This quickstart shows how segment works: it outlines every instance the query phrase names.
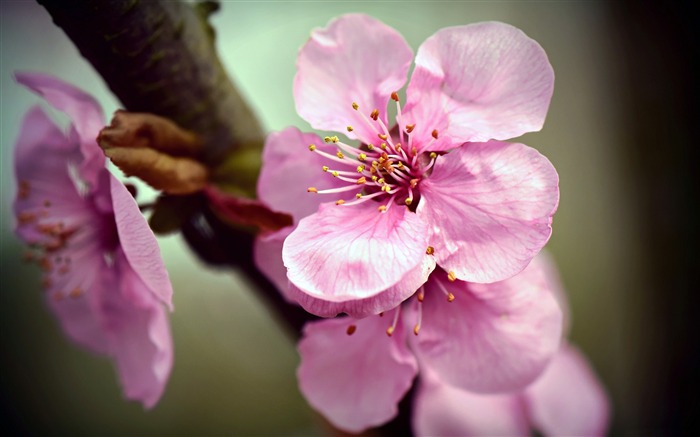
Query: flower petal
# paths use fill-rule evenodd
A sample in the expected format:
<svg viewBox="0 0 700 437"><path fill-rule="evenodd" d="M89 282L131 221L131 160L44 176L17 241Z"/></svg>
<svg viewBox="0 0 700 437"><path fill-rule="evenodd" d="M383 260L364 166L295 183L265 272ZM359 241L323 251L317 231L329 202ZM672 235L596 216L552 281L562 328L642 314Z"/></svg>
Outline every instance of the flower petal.
<svg viewBox="0 0 700 437"><path fill-rule="evenodd" d="M480 395L453 387L428 374L432 373L421 367L420 380L413 405L412 426L414 433L419 436L529 436L529 426L523 406L518 396L512 395Z"/></svg>
<svg viewBox="0 0 700 437"><path fill-rule="evenodd" d="M298 288L316 298L337 302L369 298L395 285L421 264L427 245L427 225L405 207L394 205L382 213L377 211L377 202L368 201L361 204L351 206L321 205L318 212L301 220L298 226L285 241L283 249L283 261L288 270L288 277Z"/></svg>
<svg viewBox="0 0 700 437"><path fill-rule="evenodd" d="M535 265L528 268L513 278L493 284L477 284L458 281L450 282L436 271L427 284L423 306L422 329L416 339L416 351L422 365L428 366L438 373L443 381L460 388L480 393L501 393L521 389L538 376L558 349L562 327L562 312L548 288L544 272ZM455 297L454 301L448 303L443 289L452 293Z"/></svg>
<svg viewBox="0 0 700 437"><path fill-rule="evenodd" d="M292 214L295 222L317 211L319 205L324 202L333 202L339 199L347 200L355 197L355 192L346 192L330 198L326 196L307 192L307 188L312 186L321 189L338 188L348 184L322 171L322 167L330 162L320 155L309 151L309 145L313 144L322 147L323 140L315 134L300 132L296 127L290 127L280 132L273 132L266 139L262 157L263 163L257 186L258 197L275 210Z"/></svg>
<svg viewBox="0 0 700 437"><path fill-rule="evenodd" d="M331 21L326 28L313 31L309 41L301 48L297 62L297 72L294 82L294 94L297 112L316 129L346 133L346 127L350 125L355 130L346 134L351 138L357 138L366 143L378 141L375 122L372 128L351 105L355 101L367 119L374 109L379 109L379 117L386 123L386 106L391 93L403 87L413 56L412 50L400 34L374 18L359 14L349 14Z"/></svg>
<svg viewBox="0 0 700 437"><path fill-rule="evenodd" d="M13 207L17 220L16 234L27 243L38 243L48 236L38 230L39 226L61 223L66 227L72 227L91 219L89 208L70 175L70 164L79 162L80 156L77 145L71 144L39 107L33 107L24 117L16 144L14 160L16 177L18 182L18 192Z"/></svg>
<svg viewBox="0 0 700 437"><path fill-rule="evenodd" d="M92 186L96 186L99 171L105 167L105 158L100 148L97 144L96 139L100 129L105 125L104 117L101 107L94 98L83 91L55 77L39 73L19 72L14 74L18 83L24 85L46 99L49 104L64 112L70 117L79 137L80 147L84 160L80 163L80 174L83 179Z"/></svg>
<svg viewBox="0 0 700 437"><path fill-rule="evenodd" d="M157 241L146 220L133 197L122 183L110 174L110 187L116 224L122 249L131 266L155 296L172 309L172 286L161 256Z"/></svg>
<svg viewBox="0 0 700 437"><path fill-rule="evenodd" d="M540 378L527 388L524 395L534 427L546 435L559 435L604 436L609 424L610 405L605 391L582 354L574 347L563 344L560 350Z"/></svg>
<svg viewBox="0 0 700 437"><path fill-rule="evenodd" d="M436 267L434 257L425 255L422 264L410 271L400 282L386 290L372 297L362 299L339 302L328 301L324 299L314 297L302 291L293 284L289 282L287 296L297 302L307 311L321 317L333 317L339 314L344 313L352 317L359 318L375 315L392 309L410 297L427 281L430 274Z"/></svg>
<svg viewBox="0 0 700 437"><path fill-rule="evenodd" d="M277 288L285 299L291 303L296 303L295 297L289 290L290 285L287 276L287 270L284 265L282 258L282 251L284 240L294 228L290 226L275 232L270 232L259 234L256 238L254 245L253 254L255 263L258 268Z"/></svg>
<svg viewBox="0 0 700 437"><path fill-rule="evenodd" d="M434 248L438 264L446 270L454 272L457 278L467 281L486 283L505 279L521 271L547 242L551 234L551 222L559 200L558 175L549 161L535 150L524 145L492 141L488 143L470 143L438 158L430 177L421 182L420 188L422 197L417 209L417 214L432 225L430 243Z"/></svg>
<svg viewBox="0 0 700 437"><path fill-rule="evenodd" d="M152 408L161 397L170 374L173 362L173 347L166 312L160 301L153 295L151 289L131 267L123 254L119 253L115 262L118 273L120 288L107 289L114 284L106 284L101 294L101 315L105 332L109 338L118 373L127 398L140 401L147 408Z"/></svg>
<svg viewBox="0 0 700 437"><path fill-rule="evenodd" d="M406 119L408 123L415 123L414 138L430 138L431 130L436 129L443 135L452 138L454 143L473 142L483 142L492 139L504 140L516 137L528 132L540 130L544 122L553 91L554 73L545 53L541 46L518 29L507 24L495 22L486 22L442 29L425 41L418 51L416 58L416 66L407 91Z"/></svg>
<svg viewBox="0 0 700 437"><path fill-rule="evenodd" d="M385 334L387 320L391 320L392 315L388 314L382 318L375 316L359 320L344 317L307 323L304 329L303 337L298 346L301 361L298 371L299 387L311 406L320 412L337 427L348 432L356 433L387 422L398 413L398 403L408 390L417 371L416 361L402 340L405 334L397 330L391 338ZM348 335L348 328L351 324L356 327L354 334Z"/></svg>

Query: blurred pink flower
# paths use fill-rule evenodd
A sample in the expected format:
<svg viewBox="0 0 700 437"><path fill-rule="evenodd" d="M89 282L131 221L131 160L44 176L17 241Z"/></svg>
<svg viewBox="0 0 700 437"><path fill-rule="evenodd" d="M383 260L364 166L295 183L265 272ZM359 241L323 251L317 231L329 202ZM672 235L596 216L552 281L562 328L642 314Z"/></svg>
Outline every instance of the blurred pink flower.
<svg viewBox="0 0 700 437"><path fill-rule="evenodd" d="M542 375L524 390L515 394L485 395L462 390L441 381L435 373L422 369L413 407L413 432L419 436L480 436L487 435L530 436L532 428L547 436L583 436L592 437L605 435L609 424L610 407L606 392L580 351L568 344L562 344L561 348Z"/></svg>
<svg viewBox="0 0 700 437"><path fill-rule="evenodd" d="M17 73L17 81L46 99L48 103L67 114L72 122L67 136L59 130L39 107L32 108L24 118L15 151L15 171L19 189L13 206L17 221L16 234L32 248L27 256L36 260L44 271L44 286L48 304L69 338L92 351L113 358L126 398L139 401L147 408L153 407L161 397L173 364L172 342L165 306L172 308L172 288L155 238L134 199L125 186L105 168L105 158L94 139L105 122L97 101L82 91L51 76L32 73Z"/></svg>
<svg viewBox="0 0 700 437"><path fill-rule="evenodd" d="M547 159L528 146L500 141L542 128L553 89L553 71L542 48L518 29L502 23L484 23L441 29L419 48L413 77L407 88L407 104L403 109L395 92L404 85L413 55L411 50L397 31L366 15L346 15L315 31L299 53L294 91L297 112L316 129L346 132L347 137L361 141L361 147L350 146L336 137L321 138L289 129L270 137L263 157L264 164L258 186L260 198L271 206L294 215L296 226L262 238L261 246L284 240L282 255L292 287L290 292L308 311L325 317L344 312L357 318L391 310L415 293L425 283L437 262L441 276L473 282L488 283L506 279L522 271L550 238L552 217L558 205L558 175ZM396 102L397 125L392 129L387 122L387 105L392 98ZM332 176L324 189L315 187L320 169ZM320 194L333 194L332 202L320 204Z"/></svg>
<svg viewBox="0 0 700 437"><path fill-rule="evenodd" d="M559 347L562 320L560 308L551 293L543 261L538 257L521 273L507 280L490 284L478 284L459 281L450 284L439 275L432 275L425 286L415 297L390 312L361 319L343 317L307 323L298 347L301 357L298 375L300 389L310 404L338 428L354 433L384 423L396 416L398 404L410 387L420 368L420 377L438 375L447 391L482 393L507 392L522 389L539 375ZM459 295L452 303L443 298L448 286Z"/></svg>

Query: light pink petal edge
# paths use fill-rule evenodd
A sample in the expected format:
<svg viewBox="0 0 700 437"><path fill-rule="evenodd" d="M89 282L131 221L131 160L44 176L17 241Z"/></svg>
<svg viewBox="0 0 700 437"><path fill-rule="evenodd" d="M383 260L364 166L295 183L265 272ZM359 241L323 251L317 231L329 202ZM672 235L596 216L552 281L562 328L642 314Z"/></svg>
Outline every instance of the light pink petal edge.
<svg viewBox="0 0 700 437"><path fill-rule="evenodd" d="M172 310L172 299L173 291L169 276L162 259L157 241L146 220L142 214L135 200L123 184L110 173L110 184L113 207L120 243L125 255L131 266L155 296Z"/></svg>
<svg viewBox="0 0 700 437"><path fill-rule="evenodd" d="M284 263L287 268L289 280L300 289L313 297L335 302L364 299L374 296L398 283L411 271L421 265L427 245L427 226L418 216L399 205L394 205L384 212L379 212L374 201L350 206L322 204L318 212L301 220L298 226L285 240L282 254Z"/></svg>
<svg viewBox="0 0 700 437"><path fill-rule="evenodd" d="M420 183L422 197L416 213L431 225L430 245L434 247L438 264L446 270L454 272L457 278L472 282L487 283L506 279L522 271L547 242L551 234L551 223L559 201L558 175L550 162L535 150L522 144L491 141L487 143L469 143L437 159L430 177Z"/></svg>
<svg viewBox="0 0 700 437"><path fill-rule="evenodd" d="M80 163L81 177L92 186L96 186L99 172L104 168L106 160L102 151L96 142L96 138L101 128L105 126L104 117L101 107L93 97L81 90L53 76L40 73L28 72L16 72L15 77L17 82L27 87L44 98L51 105L67 114L71 119L80 139L80 147L84 160Z"/></svg>
<svg viewBox="0 0 700 437"><path fill-rule="evenodd" d="M368 428L380 425L392 419L398 413L398 403L409 389L418 369L415 359L403 342L404 334L400 327L393 337L388 337L385 333L386 318L392 318L391 313L382 318L375 316L359 320L345 317L307 323L298 346L301 362L297 373L300 390L311 405L337 427L348 432L358 433ZM349 336L347 332L351 325L355 325L355 332Z"/></svg>
<svg viewBox="0 0 700 437"><path fill-rule="evenodd" d="M504 140L516 137L528 132L540 130L543 125L553 91L554 79L553 70L542 47L518 29L507 24L496 22L485 22L442 29L426 40L419 49L416 58L416 66L407 91L407 122L417 124L413 134L418 138L429 138L433 129L452 139L454 143L473 142L483 142L491 139Z"/></svg>
<svg viewBox="0 0 700 437"><path fill-rule="evenodd" d="M324 28L314 30L308 42L301 48L297 61L297 73L294 80L294 95L297 112L316 129L346 133L349 138L357 138L367 143L377 141L377 132L364 121L360 112L367 118L374 109L378 109L381 119L386 124L386 106L391 93L403 87L413 56L412 50L398 32L372 17L361 14L348 14L333 20ZM352 108L353 101L359 105L358 112ZM351 132L346 131L347 125L355 129Z"/></svg>

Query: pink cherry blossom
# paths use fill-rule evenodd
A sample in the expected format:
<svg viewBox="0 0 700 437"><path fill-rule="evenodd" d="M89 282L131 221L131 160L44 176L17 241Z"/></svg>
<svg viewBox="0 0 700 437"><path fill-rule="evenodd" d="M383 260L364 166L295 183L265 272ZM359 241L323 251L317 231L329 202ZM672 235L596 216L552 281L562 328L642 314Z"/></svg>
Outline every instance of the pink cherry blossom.
<svg viewBox="0 0 700 437"><path fill-rule="evenodd" d="M301 357L298 375L300 390L312 406L338 428L355 433L384 423L396 416L398 403L409 389L415 376L436 379L435 390L443 390L437 400L449 402L452 391L476 396L480 393L509 392L522 389L538 376L558 349L562 324L561 311L551 291L544 260L538 256L523 272L507 280L490 284L477 284L458 281L451 283L441 275L432 275L424 287L413 297L397 308L382 315L363 318L340 317L307 323L298 347ZM430 422L432 397L422 398ZM442 429L435 426L431 435L442 435ZM457 411L457 405L447 412Z"/></svg>
<svg viewBox="0 0 700 437"><path fill-rule="evenodd" d="M284 238L282 257L292 287L284 293L316 315L331 316L343 312L358 318L393 309L420 289L437 264L442 277L472 282L490 283L506 279L522 271L550 238L552 217L558 205L558 175L547 159L526 145L501 141L542 127L553 89L553 71L542 48L519 30L502 23L482 23L439 30L419 48L404 108L396 91L404 85L413 53L398 32L366 15L346 15L313 32L310 39L300 50L294 87L297 111L313 128L344 133L359 146L335 136L321 138L289 129L269 138L258 188L260 198L274 208L294 214L295 227L260 239L259 254ZM396 126L388 124L388 103L396 104Z"/></svg>
<svg viewBox="0 0 700 437"><path fill-rule="evenodd" d="M422 369L413 407L413 430L417 436L476 436L491 435L530 436L532 428L547 436L604 436L608 427L610 406L606 393L581 352L571 345L563 344L547 368L538 379L524 390L515 394L483 395L456 388L441 381L435 373Z"/></svg>
<svg viewBox="0 0 700 437"><path fill-rule="evenodd" d="M17 221L16 234L30 246L27 256L38 261L44 272L43 286L48 305L71 340L93 352L112 357L126 398L139 401L147 408L153 407L162 395L172 367L173 351L166 307L172 308L172 287L155 238L134 199L125 186L105 168L105 159L95 140L104 122L102 111L94 99L82 91L51 76L32 73L17 73L18 82L46 99L48 103L67 114L72 122L66 135L37 107L32 108L24 118L15 151L15 171L19 189L13 206Z"/></svg>

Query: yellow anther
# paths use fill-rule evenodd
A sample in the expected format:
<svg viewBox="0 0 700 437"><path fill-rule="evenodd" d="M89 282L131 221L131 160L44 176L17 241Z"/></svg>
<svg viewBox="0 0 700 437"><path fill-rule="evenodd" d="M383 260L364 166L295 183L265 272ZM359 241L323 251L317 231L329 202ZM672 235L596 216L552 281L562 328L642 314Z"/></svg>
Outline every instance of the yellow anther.
<svg viewBox="0 0 700 437"><path fill-rule="evenodd" d="M351 335L355 333L356 329L356 325L349 325L346 331L347 335Z"/></svg>
<svg viewBox="0 0 700 437"><path fill-rule="evenodd" d="M449 281L454 282L456 280L456 276L454 272L453 271L449 271L448 273L448 277Z"/></svg>
<svg viewBox="0 0 700 437"><path fill-rule="evenodd" d="M345 203L345 200L341 199L338 200L334 203L337 205L341 205Z"/></svg>
<svg viewBox="0 0 700 437"><path fill-rule="evenodd" d="M435 251L433 247L432 246L428 246L426 250L426 254L431 255L433 255Z"/></svg>
<svg viewBox="0 0 700 437"><path fill-rule="evenodd" d="M356 183L359 185L367 183L366 182L366 178L364 177L359 177L361 178L357 179Z"/></svg>
<svg viewBox="0 0 700 437"><path fill-rule="evenodd" d="M374 120L376 121L377 120L379 116L379 112L378 109L375 109L370 113L370 117Z"/></svg>
<svg viewBox="0 0 700 437"><path fill-rule="evenodd" d="M331 142L334 143L338 143L339 141L339 137L337 136L334 136L330 137Z"/></svg>
<svg viewBox="0 0 700 437"><path fill-rule="evenodd" d="M382 185L386 184L385 183L385 182L384 178L379 178L377 182Z"/></svg>
<svg viewBox="0 0 700 437"><path fill-rule="evenodd" d="M382 205L378 207L378 211L381 212L385 212L387 209L388 208L384 205Z"/></svg>
<svg viewBox="0 0 700 437"><path fill-rule="evenodd" d="M393 326L391 326L387 328L386 332L387 336L391 337L395 329Z"/></svg>
<svg viewBox="0 0 700 437"><path fill-rule="evenodd" d="M346 128L348 132L352 132L354 130L352 126L347 126L347 128Z"/></svg>
<svg viewBox="0 0 700 437"><path fill-rule="evenodd" d="M309 187L308 189L307 187L307 192L312 193L316 193L318 192L317 188L313 187Z"/></svg>
<svg viewBox="0 0 700 437"><path fill-rule="evenodd" d="M406 125L406 131L407 133L411 133L414 129L416 125L414 124L408 124L410 125Z"/></svg>
<svg viewBox="0 0 700 437"><path fill-rule="evenodd" d="M416 336L419 334L420 326L419 324L416 324L414 327L413 331Z"/></svg>
<svg viewBox="0 0 700 437"><path fill-rule="evenodd" d="M386 143L381 143L380 147L382 148L380 149L386 150L387 148L387 147Z"/></svg>
<svg viewBox="0 0 700 437"><path fill-rule="evenodd" d="M311 151L315 151L316 149L316 145L312 144L310 145L309 145L308 149Z"/></svg>
<svg viewBox="0 0 700 437"><path fill-rule="evenodd" d="M328 172L329 171L329 167L324 165L322 168L322 169L324 172Z"/></svg>
<svg viewBox="0 0 700 437"><path fill-rule="evenodd" d="M415 188L417 185L419 181L419 179L411 179L410 182L410 186L411 188Z"/></svg>
<svg viewBox="0 0 700 437"><path fill-rule="evenodd" d="M382 188L382 192L383 191L388 193L391 189L392 188L388 185L384 185Z"/></svg>
<svg viewBox="0 0 700 437"><path fill-rule="evenodd" d="M341 152L339 150L336 154L337 157L341 159L344 159L344 154Z"/></svg>
<svg viewBox="0 0 700 437"><path fill-rule="evenodd" d="M382 140L387 140L388 136L385 134L378 134L378 137Z"/></svg>
<svg viewBox="0 0 700 437"><path fill-rule="evenodd" d="M327 136L325 137L324 138L324 142L326 143L330 143L331 141L331 137Z"/></svg>
<svg viewBox="0 0 700 437"><path fill-rule="evenodd" d="M401 151L402 147L400 143L397 143L394 147L397 152Z"/></svg>
<svg viewBox="0 0 700 437"><path fill-rule="evenodd" d="M399 97L397 93L398 92L392 92L391 95L391 99L397 102L399 101Z"/></svg>
<svg viewBox="0 0 700 437"><path fill-rule="evenodd" d="M400 161L398 161L397 166L399 169L403 169L404 167L403 163Z"/></svg>
<svg viewBox="0 0 700 437"><path fill-rule="evenodd" d="M423 302L424 300L424 292L421 288L421 291L418 292L417 297L417 298L419 302Z"/></svg>
<svg viewBox="0 0 700 437"><path fill-rule="evenodd" d="M406 206L410 206L412 203L412 199L410 198L406 198L405 201Z"/></svg>
<svg viewBox="0 0 700 437"><path fill-rule="evenodd" d="M377 167L379 166L379 162L376 160L372 162L372 167Z"/></svg>
<svg viewBox="0 0 700 437"><path fill-rule="evenodd" d="M356 196L357 200L358 199L362 198L362 193L357 193Z"/></svg>
<svg viewBox="0 0 700 437"><path fill-rule="evenodd" d="M352 103L352 107L354 110L358 110L359 106L356 102L354 102Z"/></svg>
<svg viewBox="0 0 700 437"><path fill-rule="evenodd" d="M432 159L436 159L437 155L435 152L431 152L429 156Z"/></svg>
<svg viewBox="0 0 700 437"><path fill-rule="evenodd" d="M334 176L332 177L338 177L339 175L338 171L332 171L332 173L330 173Z"/></svg>
<svg viewBox="0 0 700 437"><path fill-rule="evenodd" d="M372 176L372 181L376 182L378 179L379 178L375 175Z"/></svg>
<svg viewBox="0 0 700 437"><path fill-rule="evenodd" d="M448 292L447 297L447 301L449 302L453 302L455 300L455 296L451 293Z"/></svg>
<svg viewBox="0 0 700 437"><path fill-rule="evenodd" d="M365 169L366 168L365 165L361 165L357 167L357 171L358 173L362 173Z"/></svg>
<svg viewBox="0 0 700 437"><path fill-rule="evenodd" d="M438 130L436 129L435 128L432 132L432 137L436 139L438 139Z"/></svg>
<svg viewBox="0 0 700 437"><path fill-rule="evenodd" d="M372 151L373 150L375 146L372 144L371 143L367 144L367 146L368 150Z"/></svg>
<svg viewBox="0 0 700 437"><path fill-rule="evenodd" d="M358 159L361 161L365 161L367 157L365 153L361 153L358 155Z"/></svg>

